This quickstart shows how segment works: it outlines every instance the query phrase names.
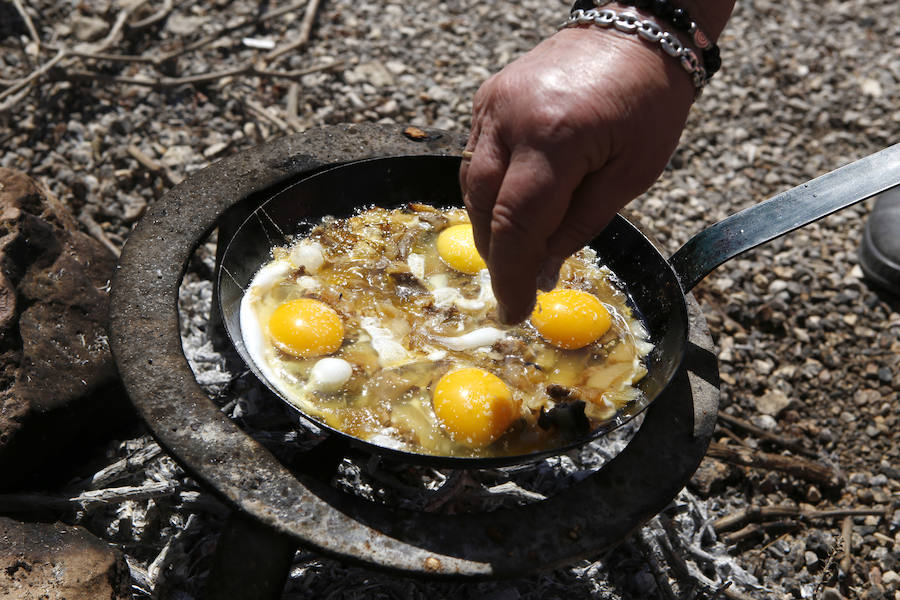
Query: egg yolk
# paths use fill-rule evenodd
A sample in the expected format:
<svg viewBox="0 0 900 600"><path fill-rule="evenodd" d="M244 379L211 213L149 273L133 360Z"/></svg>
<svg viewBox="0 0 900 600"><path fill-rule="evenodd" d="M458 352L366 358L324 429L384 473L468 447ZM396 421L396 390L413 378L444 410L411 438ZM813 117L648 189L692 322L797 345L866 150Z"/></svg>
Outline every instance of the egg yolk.
<svg viewBox="0 0 900 600"><path fill-rule="evenodd" d="M486 446L502 435L515 419L515 408L511 392L504 382L496 376L479 368L465 368L445 374L437 383L433 392L433 404L435 413L444 427L455 441L474 448Z"/></svg>
<svg viewBox="0 0 900 600"><path fill-rule="evenodd" d="M538 295L535 308L531 316L531 322L545 340L554 346L565 349L575 349L583 347L595 341L608 331L611 325L610 314L601 302L593 295L585 291L568 289L559 289Z"/></svg>
<svg viewBox="0 0 900 600"><path fill-rule="evenodd" d="M325 303L313 299L303 298L286 302L275 309L268 322L268 331L276 347L285 352L299 358L307 358L329 354L337 350L342 344L344 333L343 325L337 312Z"/></svg>
<svg viewBox="0 0 900 600"><path fill-rule="evenodd" d="M486 263L479 254L476 248L471 224L458 224L445 229L438 235L437 242L438 253L445 263L455 270L468 274L474 274L487 267Z"/></svg>

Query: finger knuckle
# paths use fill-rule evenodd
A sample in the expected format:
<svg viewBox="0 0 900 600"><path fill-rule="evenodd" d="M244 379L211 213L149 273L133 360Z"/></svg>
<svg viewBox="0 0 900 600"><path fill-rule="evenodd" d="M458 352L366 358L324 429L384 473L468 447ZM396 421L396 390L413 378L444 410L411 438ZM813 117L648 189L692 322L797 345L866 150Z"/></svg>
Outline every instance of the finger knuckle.
<svg viewBox="0 0 900 600"><path fill-rule="evenodd" d="M529 237L531 233L531 228L523 217L523 211L518 211L510 207L500 204L494 206L491 221L491 236L499 240L504 239L524 239Z"/></svg>

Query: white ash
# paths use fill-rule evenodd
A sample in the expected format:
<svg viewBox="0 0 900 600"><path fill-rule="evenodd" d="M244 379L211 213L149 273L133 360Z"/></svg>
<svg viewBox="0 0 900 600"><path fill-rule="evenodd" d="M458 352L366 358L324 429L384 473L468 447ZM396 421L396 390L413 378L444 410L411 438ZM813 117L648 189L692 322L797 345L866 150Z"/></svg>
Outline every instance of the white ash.
<svg viewBox="0 0 900 600"><path fill-rule="evenodd" d="M589 476L623 450L644 420L640 416L619 429L577 449L530 464L494 469L454 470L404 465L374 457L367 460L344 458L331 484L340 490L377 502L406 509L441 513L482 512L539 501L564 492L572 484ZM319 442L322 438L295 425L275 399L235 357L233 351L218 355L207 335L212 283L189 271L183 282L179 296L183 348L199 382L207 381L205 370L214 372L231 386L227 390L218 384L206 385L208 393L252 436L282 456L294 454ZM632 547L629 542L601 559L538 576L542 584L537 595L532 582L513 593L501 583L478 583L479 592L513 598L545 597L554 587L564 588L575 583L596 597L619 599L621 580L627 580L626 588L649 594L662 585L678 587L664 560L651 569L647 562L633 558L648 550ZM643 531L654 539L665 535L684 555L681 563L714 587L729 581L741 584L744 588L761 589L755 578L740 567L712 532L706 503L684 490L667 510L676 516L663 522L663 516L655 517ZM454 589L458 584L407 582L357 569L301 551L297 554L285 597L301 597L322 585L321 592L363 598L375 590L396 590L411 598L431 596L434 591ZM236 393L238 401L226 399Z"/></svg>
<svg viewBox="0 0 900 600"><path fill-rule="evenodd" d="M540 0L498 3L463 0L412 3L331 1L320 3L309 43L273 66L297 69L328 63L339 66L303 76L296 86L255 75L160 90L124 84L67 80L68 66L35 81L12 111L0 115L0 165L20 169L44 181L75 215L87 211L99 224L90 233L120 247L139 215L176 181L217 157L241 151L285 131L278 123L249 109L248 100L291 124L291 131L340 122L377 121L467 131L474 91L495 70L553 32L571 3ZM834 494L808 493L804 482L783 475L747 470L704 503L712 515L722 516L751 504L811 503L814 507L896 506L900 485L900 427L896 411L900 382L900 303L866 288L855 255L868 203L853 207L723 265L695 290L719 348L724 410L752 421L757 397L776 389L796 402L776 417L780 433L795 435L818 452L830 455L856 480ZM710 222L900 140L900 67L896 41L900 35L896 0L741 1L721 39L723 67L694 107L680 145L661 179L629 208L670 252ZM663 597L645 551L628 542L603 561L501 584L440 585L390 578L301 554L285 597L485 598L490 599ZM117 516L105 505L82 510L78 521L117 545L145 570L177 530L164 515L200 514L206 532L171 548L172 563L190 565L191 579L176 580L159 571L156 597L199 598L208 557L225 508L185 478L184 487L171 498L145 501L160 505L158 533L146 528L143 539L117 539L104 533ZM812 522L780 539L768 537L728 551L742 566L758 575L772 593L732 586L757 598L807 597L841 530L839 521ZM17 18L0 19L0 78L7 82L24 77L52 56L52 45L77 45L77 18L94 17L112 23L119 11L113 3L25 1L43 43L40 54ZM169 3L168 18L155 27L126 29L129 41L109 46L111 53L147 52L151 58L260 11L256 2L199 0L187 3L145 2L137 19ZM892 597L898 593L900 510L886 519L855 518L851 570L840 572L837 582L844 596ZM273 39L280 45L298 36L303 7L258 29L247 28L178 59L175 74L223 72L261 59L261 52L238 43L245 36ZM115 480L93 486L86 481L68 486L66 499L86 490L149 483L137 453L144 439L110 445L107 467L134 456L133 468L116 467ZM245 421L260 417L262 400L241 389L240 369L226 369L238 378L228 386L221 372L212 374L223 409ZM74 62L74 68L130 77L158 76L151 63ZM185 18L204 18L205 30L183 34ZM274 443L299 441L286 429L269 432ZM187 163L154 167L167 153ZM759 360L775 367L767 376L754 369ZM145 164L127 149L132 145L152 160ZM713 597L704 587L694 596Z"/></svg>

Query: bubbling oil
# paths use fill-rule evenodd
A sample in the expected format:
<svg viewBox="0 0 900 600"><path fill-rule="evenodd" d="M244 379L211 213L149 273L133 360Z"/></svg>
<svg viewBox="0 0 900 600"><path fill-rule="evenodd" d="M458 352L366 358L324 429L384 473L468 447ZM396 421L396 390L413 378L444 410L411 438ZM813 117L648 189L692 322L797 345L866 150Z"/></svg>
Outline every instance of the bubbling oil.
<svg viewBox="0 0 900 600"><path fill-rule="evenodd" d="M465 211L414 204L398 209L370 208L346 219L327 218L288 246L272 248L272 260L261 268L246 292L241 307L241 332L252 358L270 384L301 411L336 430L387 447L423 454L469 457L516 455L552 448L609 420L640 393L634 385L647 373L642 361L651 348L646 330L632 312L622 287L588 247L563 262L558 287L587 292L597 298L609 313L611 325L598 339L576 350L562 349L545 340L530 322L508 327L499 322L487 268L471 273L457 271L438 254L437 236L449 227L468 223ZM508 387L513 416L505 429L475 445L453 434L434 412L434 388L445 374L465 368L478 368L497 377ZM343 326L341 345L328 356L350 365L337 385L324 386L312 373L322 356L300 357L283 351L272 339L269 322L278 307L302 297L318 301L337 311ZM578 418L563 417L568 411Z"/></svg>

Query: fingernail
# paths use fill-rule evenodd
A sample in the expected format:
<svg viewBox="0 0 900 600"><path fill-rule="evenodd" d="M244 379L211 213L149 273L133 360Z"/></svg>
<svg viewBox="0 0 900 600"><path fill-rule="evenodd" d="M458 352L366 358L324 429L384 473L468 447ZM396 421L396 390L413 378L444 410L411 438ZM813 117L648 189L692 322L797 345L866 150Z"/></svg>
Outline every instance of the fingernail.
<svg viewBox="0 0 900 600"><path fill-rule="evenodd" d="M534 302L532 302L522 314L516 314L510 313L506 306L498 303L497 307L498 313L498 317L501 323L505 325L515 325L525 320L530 315L534 308Z"/></svg>
<svg viewBox="0 0 900 600"><path fill-rule="evenodd" d="M549 257L542 262L536 279L537 287L542 291L549 291L555 288L558 282L559 276L559 272L561 265L561 261L554 257Z"/></svg>

